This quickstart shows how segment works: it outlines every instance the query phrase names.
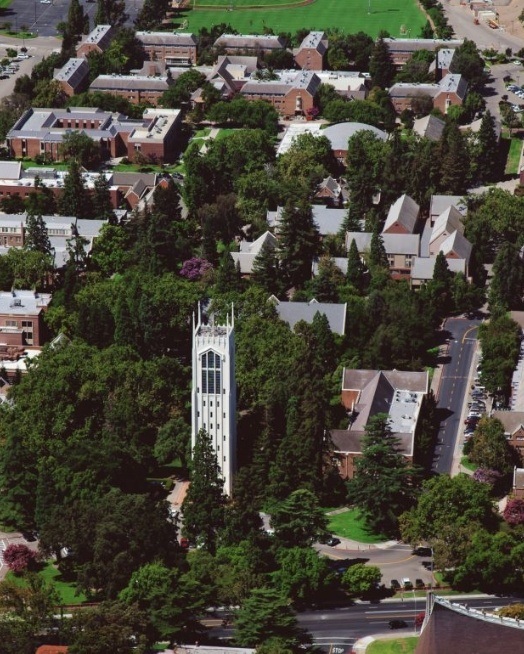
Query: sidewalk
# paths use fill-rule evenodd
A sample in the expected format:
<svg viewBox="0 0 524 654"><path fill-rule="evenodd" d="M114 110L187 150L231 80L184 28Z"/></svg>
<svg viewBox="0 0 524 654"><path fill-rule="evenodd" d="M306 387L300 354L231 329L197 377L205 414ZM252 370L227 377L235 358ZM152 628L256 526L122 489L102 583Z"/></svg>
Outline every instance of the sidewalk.
<svg viewBox="0 0 524 654"><path fill-rule="evenodd" d="M377 640L389 640L401 638L417 637L421 634L418 632L409 632L407 633L403 632L400 634L396 631L373 635L359 639L352 647L352 653L357 654L364 654L370 644Z"/></svg>

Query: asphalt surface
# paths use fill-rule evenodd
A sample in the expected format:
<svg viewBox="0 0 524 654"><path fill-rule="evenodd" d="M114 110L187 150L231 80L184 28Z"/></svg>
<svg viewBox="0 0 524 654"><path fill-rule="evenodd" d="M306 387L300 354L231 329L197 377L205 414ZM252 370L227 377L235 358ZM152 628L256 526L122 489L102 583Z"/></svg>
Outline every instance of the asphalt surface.
<svg viewBox="0 0 524 654"><path fill-rule="evenodd" d="M2 22L11 22L14 29L19 30L23 25L28 31L36 32L41 36L57 36L56 26L59 22L67 20L67 16L70 0L53 0L50 4L44 3L39 0L13 0L10 7L2 12ZM132 25L143 3L143 0L126 0L126 11L129 16L127 23ZM97 3L80 0L85 12L90 18L90 30L94 25L93 20L96 9Z"/></svg>
<svg viewBox="0 0 524 654"><path fill-rule="evenodd" d="M405 621L407 626L394 631L401 637L413 633L415 616L426 609L426 597L406 599L402 601L386 601L379 603L360 602L351 606L328 609L311 610L297 613L299 625L310 633L314 642L324 651L334 654L349 654L357 640L366 636L389 632L389 621L394 619ZM472 608L497 608L516 601L512 598L486 597L488 596L455 600ZM216 617L204 621L210 629L209 636L226 640L232 638L234 629L230 627L222 627L222 612L217 612Z"/></svg>
<svg viewBox="0 0 524 654"><path fill-rule="evenodd" d="M462 417L464 404L467 399L468 383L471 366L476 345L477 328L481 321L458 318L448 320L445 327L449 334L449 339L447 353L447 361L443 366L441 379L438 394L438 402L437 407L441 418L441 422L433 465L433 470L438 473L451 473L457 438L463 431Z"/></svg>

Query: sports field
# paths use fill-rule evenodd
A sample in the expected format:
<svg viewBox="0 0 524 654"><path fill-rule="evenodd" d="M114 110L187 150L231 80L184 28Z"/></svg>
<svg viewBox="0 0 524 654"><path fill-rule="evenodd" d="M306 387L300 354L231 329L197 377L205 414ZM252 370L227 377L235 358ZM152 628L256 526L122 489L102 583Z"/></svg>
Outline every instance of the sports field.
<svg viewBox="0 0 524 654"><path fill-rule="evenodd" d="M315 0L308 5L279 7L284 0L208 0L196 0L196 9L183 12L177 22L181 21L184 28L195 32L203 27L209 28L220 23L228 23L240 33L263 33L264 28L271 28L275 32L289 32L293 33L302 28L320 30L336 27L347 33L354 33L362 31L375 38L381 30L386 30L394 37L417 37L426 20L415 0ZM257 4L260 8L245 8ZM293 0L286 0L288 6Z"/></svg>

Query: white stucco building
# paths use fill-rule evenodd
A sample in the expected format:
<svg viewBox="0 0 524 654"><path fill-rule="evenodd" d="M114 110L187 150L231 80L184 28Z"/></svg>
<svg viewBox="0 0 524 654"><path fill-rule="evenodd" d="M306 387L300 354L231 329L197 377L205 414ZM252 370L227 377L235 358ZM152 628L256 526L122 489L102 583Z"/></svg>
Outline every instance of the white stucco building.
<svg viewBox="0 0 524 654"><path fill-rule="evenodd" d="M192 448L194 448L198 431L203 428L210 436L212 444L216 453L218 465L224 481L224 492L231 496L233 477L236 467L236 391L235 366L234 315L228 316L225 325L216 325L212 317L208 323L203 323L202 313L199 305L197 321L193 323L192 398Z"/></svg>

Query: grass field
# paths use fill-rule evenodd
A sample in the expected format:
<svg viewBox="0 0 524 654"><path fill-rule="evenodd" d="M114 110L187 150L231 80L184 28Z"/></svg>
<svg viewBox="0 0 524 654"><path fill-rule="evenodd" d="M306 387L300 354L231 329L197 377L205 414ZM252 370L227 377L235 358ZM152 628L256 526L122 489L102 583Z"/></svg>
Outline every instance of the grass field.
<svg viewBox="0 0 524 654"><path fill-rule="evenodd" d="M418 637L410 637L406 638L402 638L382 640L378 640L373 642L367 647L366 652L368 654L412 654L415 650L418 641Z"/></svg>
<svg viewBox="0 0 524 654"><path fill-rule="evenodd" d="M523 145L523 140L521 138L512 137L510 143L508 157L507 159L505 173L509 175L514 175L519 173L519 167L520 157Z"/></svg>
<svg viewBox="0 0 524 654"><path fill-rule="evenodd" d="M464 455L461 459L461 465L465 468L469 470L474 472L477 468L478 466L470 461L468 457Z"/></svg>
<svg viewBox="0 0 524 654"><path fill-rule="evenodd" d="M69 605L80 604L86 601L86 597L82 593L78 595L75 594L75 584L63 581L59 570L53 566L50 562L47 562L39 573L46 581L53 584L59 596L61 604ZM25 583L23 578L15 576L13 573L9 572L6 577L21 586Z"/></svg>
<svg viewBox="0 0 524 654"><path fill-rule="evenodd" d="M333 534L354 540L363 543L367 543L371 544L387 540L386 537L372 533L368 529L365 522L357 509L352 509L345 512L334 515L328 516L329 521L328 528Z"/></svg>
<svg viewBox="0 0 524 654"><path fill-rule="evenodd" d="M265 28L271 28L276 32L289 32L293 33L302 28L320 30L335 26L348 34L363 31L375 38L381 30L387 30L393 37L406 36L417 37L426 21L425 17L414 0L368 0L371 10L368 14L368 2L364 0L316 0L307 6L278 8L282 0L232 0L232 5L225 0L201 0L200 4L223 4L223 9L213 9L189 10L181 13L175 25L188 21L184 28L193 31L221 23L228 23L241 33L262 33ZM237 10L241 5L272 4L273 8L266 6L259 9ZM402 25L406 31L401 33Z"/></svg>

